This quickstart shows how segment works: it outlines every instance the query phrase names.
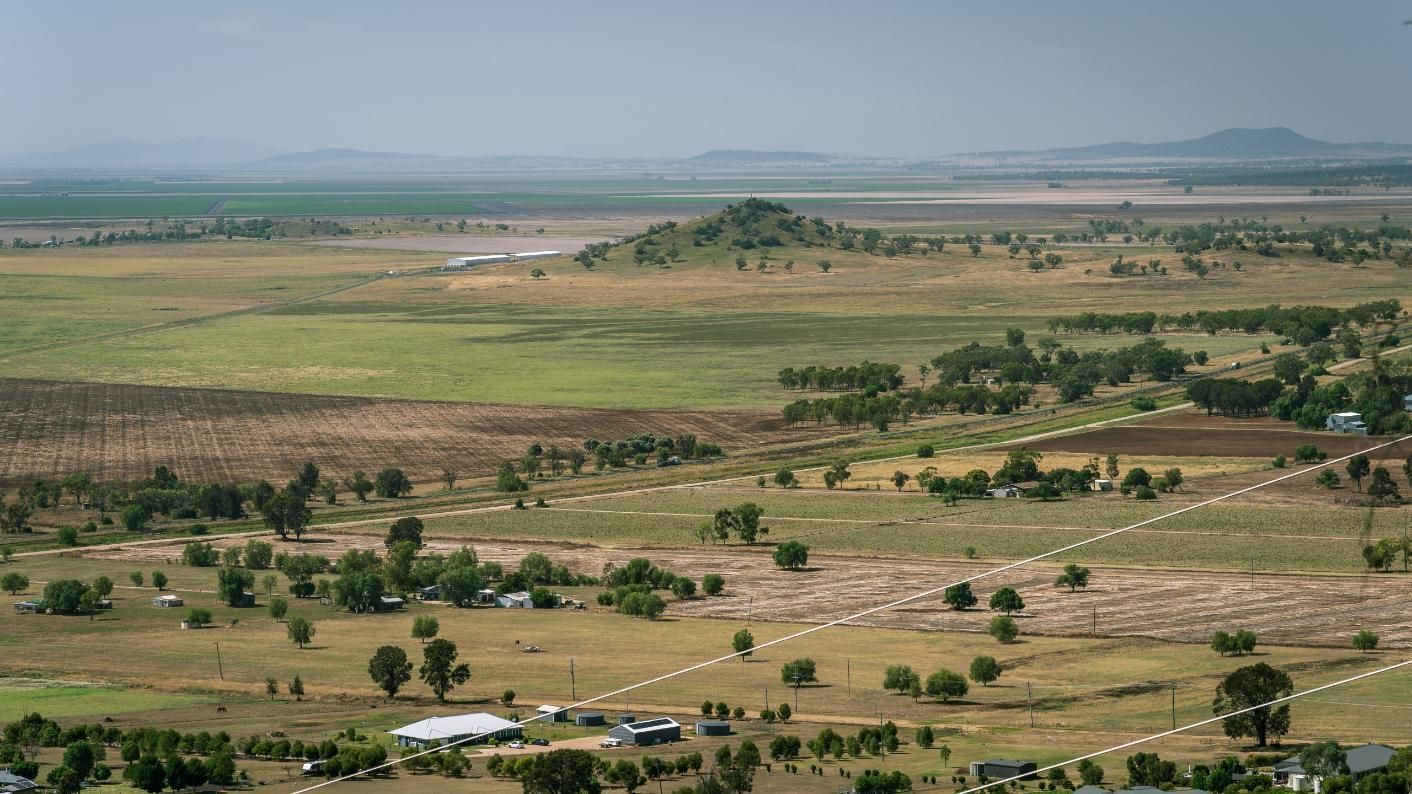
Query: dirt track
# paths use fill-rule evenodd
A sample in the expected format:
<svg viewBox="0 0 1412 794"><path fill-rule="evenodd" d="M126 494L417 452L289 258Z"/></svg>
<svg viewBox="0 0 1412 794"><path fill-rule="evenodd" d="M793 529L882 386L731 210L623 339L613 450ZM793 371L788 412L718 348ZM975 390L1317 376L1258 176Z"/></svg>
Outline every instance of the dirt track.
<svg viewBox="0 0 1412 794"><path fill-rule="evenodd" d="M487 474L504 459L518 459L531 442L577 447L587 437L621 438L645 431L675 436L686 432L730 450L799 437L799 430L787 430L774 412L718 411L638 411L429 402L203 389L0 379L0 483L32 482L86 470L95 480L147 477L157 465L168 465L183 478L211 482L282 481L309 459L340 478L360 468L371 475L384 466L399 466L417 481L433 481L446 466L466 477Z"/></svg>

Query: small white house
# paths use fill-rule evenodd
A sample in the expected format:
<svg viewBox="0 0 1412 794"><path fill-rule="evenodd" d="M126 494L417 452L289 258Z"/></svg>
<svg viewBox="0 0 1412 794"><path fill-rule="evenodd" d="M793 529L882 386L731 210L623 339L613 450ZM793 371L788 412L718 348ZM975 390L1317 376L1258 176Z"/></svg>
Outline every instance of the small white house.
<svg viewBox="0 0 1412 794"><path fill-rule="evenodd" d="M1367 428L1360 413L1354 412L1341 412L1332 414L1326 419L1326 429L1336 432L1357 435L1367 435Z"/></svg>
<svg viewBox="0 0 1412 794"><path fill-rule="evenodd" d="M1386 769L1395 752L1392 748L1378 744L1368 744L1346 750L1346 761L1349 771L1349 776L1356 782L1373 773ZM1293 756L1275 764L1273 770L1275 783L1289 788L1296 792L1311 792L1319 794L1322 788L1322 779L1307 773L1302 767L1298 756Z"/></svg>
<svg viewBox="0 0 1412 794"><path fill-rule="evenodd" d="M1089 482L1089 489L1095 492L1109 492L1113 490L1114 486L1112 480L1106 479L1096 479Z"/></svg>
<svg viewBox="0 0 1412 794"><path fill-rule="evenodd" d="M184 601L180 596L173 594L163 594L152 599L152 605L156 607L180 607L184 605Z"/></svg>
<svg viewBox="0 0 1412 794"><path fill-rule="evenodd" d="M987 496L995 498L1019 498L1024 496L1026 489L1016 484L1008 484L985 491Z"/></svg>
<svg viewBox="0 0 1412 794"><path fill-rule="evenodd" d="M519 591L498 596L496 602L498 606L510 608L534 608L530 593L523 591Z"/></svg>

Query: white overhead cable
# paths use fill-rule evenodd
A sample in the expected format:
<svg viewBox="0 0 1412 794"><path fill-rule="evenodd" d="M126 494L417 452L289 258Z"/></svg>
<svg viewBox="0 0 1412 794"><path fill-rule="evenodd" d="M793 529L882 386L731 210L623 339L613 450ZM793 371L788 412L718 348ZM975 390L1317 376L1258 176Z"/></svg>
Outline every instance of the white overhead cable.
<svg viewBox="0 0 1412 794"><path fill-rule="evenodd" d="M563 712L603 701L757 651L797 639L920 600L941 594L951 587L984 579L1068 552L1170 518L1243 495L1351 458L1411 440L1411 434L1341 457L1329 459L1278 477L1181 508L1120 528L1015 562L1010 563L843 617L817 624L784 636L761 643L746 651L732 652L571 704L559 710ZM395 766L403 759L398 759L373 767L318 783L291 793L301 794ZM478 734L409 756L413 758L484 738L490 734ZM519 727L551 715L540 715L534 718L515 722Z"/></svg>
<svg viewBox="0 0 1412 794"><path fill-rule="evenodd" d="M958 794L971 794L1054 769L1123 750L1225 720L1225 719L1294 700L1309 695L1403 668L1412 665L1412 658L1400 662L1308 689L1252 706L1223 714L1138 739L1131 740L1120 744L1036 769L1032 772L984 783L958 792Z"/></svg>

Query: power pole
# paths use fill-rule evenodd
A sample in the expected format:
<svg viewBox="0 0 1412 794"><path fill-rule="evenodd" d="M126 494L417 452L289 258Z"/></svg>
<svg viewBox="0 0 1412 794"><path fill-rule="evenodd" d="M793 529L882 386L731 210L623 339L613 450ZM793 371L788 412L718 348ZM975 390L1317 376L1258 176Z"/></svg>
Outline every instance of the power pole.
<svg viewBox="0 0 1412 794"><path fill-rule="evenodd" d="M576 691L576 676L575 671L574 660L571 656L570 661L569 670L571 681L571 696L573 700L577 700Z"/></svg>
<svg viewBox="0 0 1412 794"><path fill-rule="evenodd" d="M215 646L218 665L218 671L221 681L224 681L223 671L223 667L220 653L219 642L215 642Z"/></svg>
<svg viewBox="0 0 1412 794"><path fill-rule="evenodd" d="M1175 691L1176 683L1174 680L1171 684L1171 717L1172 729L1176 730L1175 700Z"/></svg>
<svg viewBox="0 0 1412 794"><path fill-rule="evenodd" d="M1030 727L1035 727L1032 693L1032 686L1030 682L1027 682L1026 686L1027 690L1027 702L1029 713Z"/></svg>
<svg viewBox="0 0 1412 794"><path fill-rule="evenodd" d="M847 687L847 699L851 701L851 658L846 658L846 665Z"/></svg>
<svg viewBox="0 0 1412 794"><path fill-rule="evenodd" d="M1097 625L1097 615L1096 604L1092 611L1092 626L1091 635L1096 638L1097 636L1096 623Z"/></svg>
<svg viewBox="0 0 1412 794"><path fill-rule="evenodd" d="M764 688L764 700L765 704L764 706L765 710L769 710L768 688Z"/></svg>

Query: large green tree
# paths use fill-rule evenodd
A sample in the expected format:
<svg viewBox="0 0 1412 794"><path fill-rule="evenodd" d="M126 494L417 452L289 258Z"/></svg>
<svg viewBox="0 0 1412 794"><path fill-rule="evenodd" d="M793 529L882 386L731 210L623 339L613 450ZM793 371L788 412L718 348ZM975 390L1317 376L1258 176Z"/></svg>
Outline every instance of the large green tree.
<svg viewBox="0 0 1412 794"><path fill-rule="evenodd" d="M453 642L443 639L435 639L424 647L424 661L419 670L420 679L429 686L440 701L445 701L446 694L457 686L466 682L471 676L469 665L465 663L457 664L458 650Z"/></svg>
<svg viewBox="0 0 1412 794"><path fill-rule="evenodd" d="M368 671L371 678L390 698L396 695L403 684L410 680L412 672L412 664L403 650L397 646L385 645L377 649L369 662Z"/></svg>
<svg viewBox="0 0 1412 794"><path fill-rule="evenodd" d="M1287 703L1276 706L1260 705L1292 694L1293 684L1287 673L1262 662L1234 670L1218 685L1213 703L1213 713L1219 715L1258 706L1245 713L1232 715L1223 720L1223 728L1227 736L1233 739L1253 736L1258 746L1264 747L1272 737L1277 739L1287 733L1290 727L1290 710Z"/></svg>

